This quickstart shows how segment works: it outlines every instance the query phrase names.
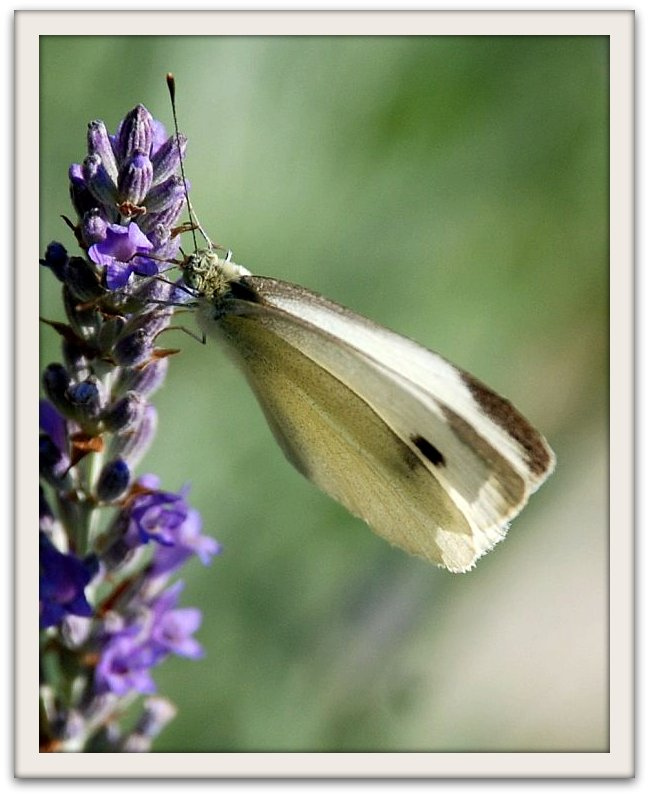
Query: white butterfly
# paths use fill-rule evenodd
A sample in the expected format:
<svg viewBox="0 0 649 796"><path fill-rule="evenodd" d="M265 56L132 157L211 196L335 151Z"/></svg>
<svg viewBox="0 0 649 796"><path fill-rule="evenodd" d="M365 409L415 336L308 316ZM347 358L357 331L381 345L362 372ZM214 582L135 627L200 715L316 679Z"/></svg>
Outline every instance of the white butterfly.
<svg viewBox="0 0 649 796"><path fill-rule="evenodd" d="M207 335L222 338L240 364L285 455L300 472L394 545L454 572L464 572L506 535L508 524L553 470L555 457L545 440L508 401L435 353L301 287L270 278L254 276L243 267L219 258L212 249L189 256L183 266L184 281L199 300L199 323Z"/></svg>

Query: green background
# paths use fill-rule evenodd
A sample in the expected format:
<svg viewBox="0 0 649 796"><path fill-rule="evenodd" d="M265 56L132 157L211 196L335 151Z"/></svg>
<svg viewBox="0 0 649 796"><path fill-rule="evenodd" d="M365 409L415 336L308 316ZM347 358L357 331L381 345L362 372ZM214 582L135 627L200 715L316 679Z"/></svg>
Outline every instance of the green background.
<svg viewBox="0 0 649 796"><path fill-rule="evenodd" d="M178 704L178 716L156 742L159 751L384 751L605 750L608 743L607 641L608 181L608 49L605 37L172 37L98 37L41 38L41 251L52 238L75 246L59 215L69 213L67 166L84 158L86 122L101 117L110 129L139 101L171 128L164 73L176 73L180 127L190 137L186 165L193 205L211 238L233 249L235 260L253 271L310 287L438 351L510 398L546 434L558 456L558 468L497 548L468 575L450 575L392 548L297 474L285 461L241 375L214 342L203 347L184 334L167 333L162 344L181 347L164 388L153 398L160 415L159 434L139 472L157 472L168 490L191 482L191 501L203 514L205 531L222 541L225 550L208 569L193 561L185 570L184 604L201 606L205 617L198 636L207 653L201 661L169 660L154 673L161 692ZM41 274L41 314L62 319L58 287L51 275ZM41 329L43 364L60 358L53 332Z"/></svg>

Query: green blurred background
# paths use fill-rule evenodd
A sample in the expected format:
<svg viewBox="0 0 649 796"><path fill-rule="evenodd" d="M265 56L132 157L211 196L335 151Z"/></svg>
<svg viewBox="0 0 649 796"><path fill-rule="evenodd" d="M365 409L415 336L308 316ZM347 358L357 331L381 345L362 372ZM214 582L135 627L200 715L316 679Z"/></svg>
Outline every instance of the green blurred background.
<svg viewBox="0 0 649 796"><path fill-rule="evenodd" d="M205 617L198 635L207 652L202 661L170 660L155 672L160 691L178 703L179 715L158 740L158 751L605 751L608 743L607 629L608 193L608 43L605 37L194 37L41 37L41 251L52 238L75 245L59 214L69 213L66 168L84 157L86 122L101 117L110 129L139 101L171 128L164 73L176 73L180 124L190 141L186 165L195 208L205 229L252 271L308 286L438 351L510 398L548 437L558 456L558 468L497 548L468 575L450 575L392 548L296 473L284 459L242 377L214 343L202 347L183 334L168 333L163 344L182 348L156 401L160 432L140 471L157 472L169 490L191 481L191 500L225 550L208 569L195 562L186 568L184 604L201 606ZM50 274L41 276L42 315L62 319L58 287ZM60 358L54 333L41 330L43 364Z"/></svg>

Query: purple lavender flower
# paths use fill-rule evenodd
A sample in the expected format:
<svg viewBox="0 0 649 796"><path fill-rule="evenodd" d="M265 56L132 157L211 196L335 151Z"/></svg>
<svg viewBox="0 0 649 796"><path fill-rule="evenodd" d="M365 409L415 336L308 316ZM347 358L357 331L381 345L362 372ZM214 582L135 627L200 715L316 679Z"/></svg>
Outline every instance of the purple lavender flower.
<svg viewBox="0 0 649 796"><path fill-rule="evenodd" d="M137 538L141 544L153 540L163 545L174 545L178 536L179 529L187 519L189 508L185 500L186 488L179 494L158 490L159 480L156 476L149 474L139 479L138 486L145 491L134 498L129 513L129 525L126 537L134 543Z"/></svg>
<svg viewBox="0 0 649 796"><path fill-rule="evenodd" d="M106 285L110 291L125 286L134 272L141 276L151 276L158 273L158 264L152 260L142 256L148 253L153 249L153 245L135 223L130 223L127 227L111 224L106 228L106 236L104 240L89 247L88 253L92 260L105 268Z"/></svg>
<svg viewBox="0 0 649 796"><path fill-rule="evenodd" d="M84 563L73 555L60 553L44 533L40 533L40 575L39 580L40 626L44 628L59 624L67 614L87 617L92 616L93 610L86 598L84 590L95 573L95 568L89 563Z"/></svg>
<svg viewBox="0 0 649 796"><path fill-rule="evenodd" d="M212 557L221 551L221 547L216 540L201 533L202 521L199 512L189 506L186 500L188 488L182 488L179 494L159 489L159 478L151 473L139 478L135 485L135 495L117 520L117 526L123 528L123 540L129 550L150 542L157 542L148 571L151 577L156 578L177 569L195 554L204 565L211 563Z"/></svg>
<svg viewBox="0 0 649 796"><path fill-rule="evenodd" d="M151 641L153 648L163 654L171 653L185 657L195 659L203 656L203 648L192 636L200 626L202 619L200 610L193 608L176 608L177 601L184 584L180 580L168 589L152 604L153 620L151 631Z"/></svg>
<svg viewBox="0 0 649 796"><path fill-rule="evenodd" d="M213 556L221 552L221 545L213 538L201 534L202 520L199 512L190 508L183 523L174 528L173 544L158 546L154 552L150 569L151 576L155 577L172 571L178 568L193 555L197 556L203 565L209 565Z"/></svg>
<svg viewBox="0 0 649 796"><path fill-rule="evenodd" d="M95 680L99 694L109 691L119 696L124 696L133 691L145 694L155 693L156 689L155 683L150 673L150 668L155 662L155 652L150 646L141 645L136 638L125 633L116 636L109 641L103 650L98 664L96 668Z"/></svg>
<svg viewBox="0 0 649 796"><path fill-rule="evenodd" d="M203 648L192 636L199 627L202 619L201 612L193 608L177 608L178 597L183 587L182 582L178 582L149 602L134 602L131 606L131 621L124 625L117 623L115 633L107 632L107 639L95 672L98 693L109 691L120 696L135 691L148 694L157 690L150 670L172 654L195 659L203 656Z"/></svg>

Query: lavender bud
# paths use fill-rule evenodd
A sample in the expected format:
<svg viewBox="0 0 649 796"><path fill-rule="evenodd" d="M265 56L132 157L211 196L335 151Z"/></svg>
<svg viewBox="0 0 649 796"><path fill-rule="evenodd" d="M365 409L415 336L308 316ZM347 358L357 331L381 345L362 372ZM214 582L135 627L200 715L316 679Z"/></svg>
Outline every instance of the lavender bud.
<svg viewBox="0 0 649 796"><path fill-rule="evenodd" d="M67 395L68 388L71 382L71 378L66 368L61 363L50 363L44 370L42 379L45 393L54 406L65 414L71 409Z"/></svg>
<svg viewBox="0 0 649 796"><path fill-rule="evenodd" d="M68 174L69 180L72 187L82 190L87 189L86 181L83 176L83 170L81 164L74 163L69 167Z"/></svg>
<svg viewBox="0 0 649 796"><path fill-rule="evenodd" d="M89 301L102 295L105 291L101 285L96 273L94 265L83 257L71 257L68 262L65 271L65 281L66 285L78 301Z"/></svg>
<svg viewBox="0 0 649 796"><path fill-rule="evenodd" d="M96 420L102 412L104 401L103 391L101 383L95 376L90 376L85 380L69 387L67 393L73 413L74 418L83 425L85 423Z"/></svg>
<svg viewBox="0 0 649 796"><path fill-rule="evenodd" d="M142 219L140 226L144 232L148 234L151 231L157 226L165 227L168 229L174 226L183 211L185 204L184 196L175 203L162 211L145 215Z"/></svg>
<svg viewBox="0 0 649 796"><path fill-rule="evenodd" d="M151 357L153 350L153 341L144 329L137 329L131 334L121 337L114 346L113 355L115 360L118 365L127 366L132 366L140 364L147 361Z"/></svg>
<svg viewBox="0 0 649 796"><path fill-rule="evenodd" d="M152 116L143 105L139 104L125 117L118 132L116 150L119 159L123 161L129 158L138 150L146 153L150 152L153 138L152 123Z"/></svg>
<svg viewBox="0 0 649 796"><path fill-rule="evenodd" d="M111 142L104 123L99 120L89 122L87 135L88 149L89 155L99 155L106 171L114 183L117 183L118 168Z"/></svg>
<svg viewBox="0 0 649 796"><path fill-rule="evenodd" d="M153 168L150 159L144 152L136 150L132 156L124 163L120 171L118 187L120 199L135 205L140 205L146 196L151 186L153 177Z"/></svg>
<svg viewBox="0 0 649 796"><path fill-rule="evenodd" d="M125 368L121 369L114 387L117 394L131 390L136 392L143 396L149 396L159 388L165 379L168 368L169 359L165 357L160 359L154 359L142 367L134 368Z"/></svg>
<svg viewBox="0 0 649 796"><path fill-rule="evenodd" d="M117 201L117 187L114 181L110 177L98 155L89 155L84 159L83 166L83 176L90 191L96 200L108 208L113 208Z"/></svg>
<svg viewBox="0 0 649 796"><path fill-rule="evenodd" d="M174 262L180 248L181 241L179 236L169 234L169 229L157 224L154 229L150 234L155 245L157 256L164 260ZM184 199L180 206L182 210Z"/></svg>
<svg viewBox="0 0 649 796"><path fill-rule="evenodd" d="M160 302L169 302L173 301L172 296L174 289L173 285L159 279L151 279L143 282L142 286L137 288L132 294L140 303L141 308L151 302L155 302L155 311L162 314L162 308Z"/></svg>
<svg viewBox="0 0 649 796"><path fill-rule="evenodd" d="M106 236L106 230L108 225L106 221L102 216L99 208L93 208L84 214L82 221L82 234L85 244L89 247L94 244L103 241Z"/></svg>
<svg viewBox="0 0 649 796"><path fill-rule="evenodd" d="M162 213L175 206L179 201L184 200L185 189L183 181L181 177L173 175L163 182L157 185L149 191L146 197L146 202L147 212L152 213Z"/></svg>
<svg viewBox="0 0 649 796"><path fill-rule="evenodd" d="M150 358L153 350L153 340L169 323L173 308L157 308L133 316L126 325L122 334L115 345L114 353L117 364L129 366L141 364Z"/></svg>
<svg viewBox="0 0 649 796"><path fill-rule="evenodd" d="M91 341L96 335L98 330L101 326L102 317L96 307L79 304L78 300L72 294L67 285L64 285L63 292L63 301L67 316L71 327L81 341Z"/></svg>
<svg viewBox="0 0 649 796"><path fill-rule="evenodd" d="M119 458L106 463L102 469L97 482L96 491L96 495L99 500L103 502L111 502L121 496L127 490L130 480L130 470L126 462L123 459Z"/></svg>
<svg viewBox="0 0 649 796"><path fill-rule="evenodd" d="M169 243L172 239L175 243L177 239L176 236L172 237L170 228L160 224L156 223L151 229L147 231L147 237L151 242L156 253L156 256L160 257L164 256L161 252Z"/></svg>
<svg viewBox="0 0 649 796"><path fill-rule="evenodd" d="M122 398L113 403L105 412L103 418L104 427L107 431L114 432L123 432L131 430L140 423L146 407L146 400L136 392L130 391Z"/></svg>
<svg viewBox="0 0 649 796"><path fill-rule="evenodd" d="M176 172L179 167L181 158L185 154L187 143L187 139L183 134L172 136L164 142L152 158L153 172L153 184L156 185L163 182L169 177Z"/></svg>
<svg viewBox="0 0 649 796"><path fill-rule="evenodd" d="M68 256L67 251L63 245L55 241L47 246L45 257L39 261L41 265L49 267L59 281L65 281L66 267L68 263Z"/></svg>
<svg viewBox="0 0 649 796"><path fill-rule="evenodd" d="M70 197L77 213L80 218L97 204L96 200L91 193L83 176L83 170L81 164L72 164L69 170L70 189Z"/></svg>
<svg viewBox="0 0 649 796"><path fill-rule="evenodd" d="M154 309L142 314L127 325L127 327L136 328L144 330L149 337L153 338L168 325L173 311L171 307L157 307Z"/></svg>
<svg viewBox="0 0 649 796"><path fill-rule="evenodd" d="M132 470L133 470L145 454L153 441L157 427L157 413L153 405L147 404L140 423L133 431L120 435L116 435L111 442L110 451L112 457L119 455L128 462Z"/></svg>

